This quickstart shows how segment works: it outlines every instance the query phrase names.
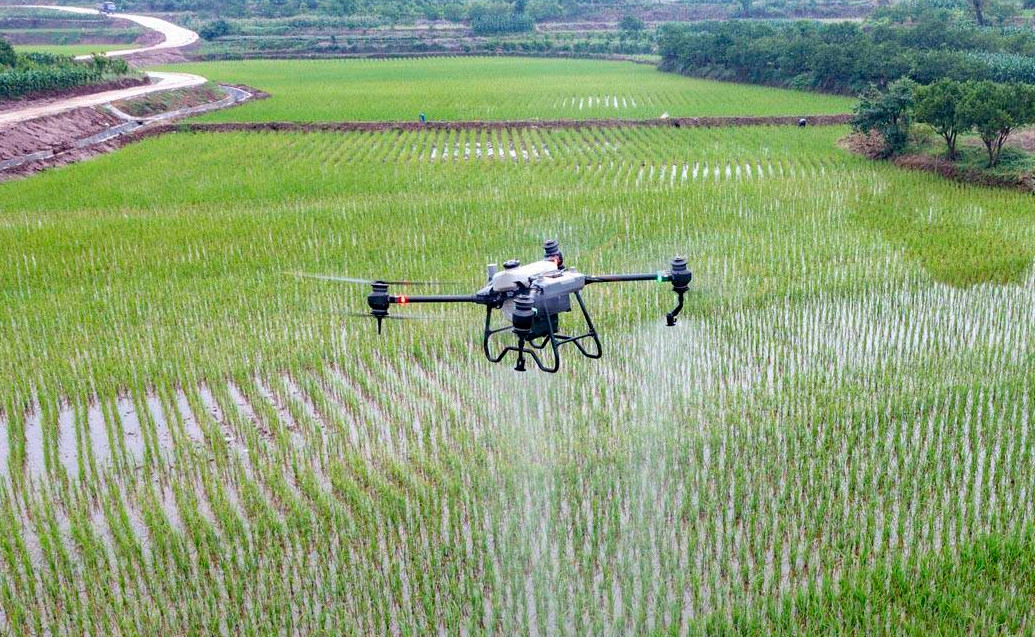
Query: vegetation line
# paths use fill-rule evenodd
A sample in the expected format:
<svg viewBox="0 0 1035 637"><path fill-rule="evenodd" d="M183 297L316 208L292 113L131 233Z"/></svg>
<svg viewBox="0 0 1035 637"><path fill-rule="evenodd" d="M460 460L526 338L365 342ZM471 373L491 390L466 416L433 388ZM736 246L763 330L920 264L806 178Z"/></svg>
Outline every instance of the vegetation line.
<svg viewBox="0 0 1035 637"><path fill-rule="evenodd" d="M319 122L262 122L182 123L157 126L140 131L138 136L149 137L172 132L237 132L260 131L303 132L352 132L440 130L557 129L631 128L635 127L718 128L740 126L781 126L800 125L804 118L806 125L832 126L848 124L852 115L846 114L807 116L682 117L678 118L630 119L615 118L586 120L563 119L543 120L482 120L425 122L383 122L361 121Z"/></svg>

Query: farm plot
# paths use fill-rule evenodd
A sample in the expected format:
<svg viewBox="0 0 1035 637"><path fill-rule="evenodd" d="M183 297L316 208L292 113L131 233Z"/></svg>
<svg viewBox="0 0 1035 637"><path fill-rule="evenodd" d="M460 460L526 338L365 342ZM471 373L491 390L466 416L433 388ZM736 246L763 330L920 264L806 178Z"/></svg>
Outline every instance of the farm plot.
<svg viewBox="0 0 1035 637"><path fill-rule="evenodd" d="M492 140L425 132L330 134L191 134L149 140L96 160L1 186L0 241L0 373L3 377L0 458L0 626L14 634L185 633L519 634L524 635L880 632L1021 633L1032 623L1035 466L1033 204L1021 194L969 188L859 160L832 147L839 130L753 129L494 131ZM678 328L660 326L670 296L651 284L606 288L587 297L605 335L605 359L570 362L557 377L521 374L483 362L476 348L478 312L441 313L453 319L392 325L377 339L370 324L341 317L363 305L363 292L290 276L293 270L460 280L475 288L486 261L536 257L543 236L559 237L570 263L590 272L656 268L678 250L694 263L694 293ZM784 172L637 182L613 166L784 166ZM448 151L472 146L509 152L480 157Z"/></svg>
<svg viewBox="0 0 1035 637"><path fill-rule="evenodd" d="M693 79L661 72L649 66L625 62L497 58L433 58L412 60L238 61L178 65L175 70L197 73L218 82L252 85L274 96L228 113L204 116L203 121L329 121L333 120L416 121L421 112L432 120L480 120L620 118L643 119L662 116L791 115L847 113L855 101L842 97Z"/></svg>

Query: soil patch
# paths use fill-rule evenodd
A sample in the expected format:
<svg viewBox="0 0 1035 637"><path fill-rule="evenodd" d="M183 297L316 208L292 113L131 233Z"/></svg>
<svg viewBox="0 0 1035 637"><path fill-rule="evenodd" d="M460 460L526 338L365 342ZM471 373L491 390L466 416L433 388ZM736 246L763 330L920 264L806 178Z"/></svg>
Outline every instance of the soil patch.
<svg viewBox="0 0 1035 637"><path fill-rule="evenodd" d="M853 132L845 136L838 140L838 146L843 149L856 154L861 155L870 159L883 159L885 151L884 138L878 133L874 131L869 133Z"/></svg>
<svg viewBox="0 0 1035 637"><path fill-rule="evenodd" d="M71 149L73 141L94 135L121 123L119 119L113 115L90 108L81 108L49 116L5 126L0 126L0 161L46 150L50 150L57 154Z"/></svg>
<svg viewBox="0 0 1035 637"><path fill-rule="evenodd" d="M122 56L132 68L139 68L172 64L184 63L188 61L187 57L182 53L182 49L179 48L175 49L160 49L130 54ZM163 41L159 38L159 42Z"/></svg>

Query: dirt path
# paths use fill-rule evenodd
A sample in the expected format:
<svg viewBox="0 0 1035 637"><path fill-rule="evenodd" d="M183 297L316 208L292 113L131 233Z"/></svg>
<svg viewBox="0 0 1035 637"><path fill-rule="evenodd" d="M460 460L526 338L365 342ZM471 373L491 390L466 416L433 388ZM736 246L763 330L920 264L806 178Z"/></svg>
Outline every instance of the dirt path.
<svg viewBox="0 0 1035 637"><path fill-rule="evenodd" d="M28 105L24 108L0 113L0 126L13 124L84 107L96 106L160 91L185 88L203 84L208 80L200 75L168 72L147 72L147 76L152 80L150 84L141 86L72 97L51 101L45 104ZM162 33L165 39L160 44L136 49L113 51L104 54L110 57L180 48L191 44L199 40L196 33L155 17L113 13L112 17L128 20ZM50 9L80 14L98 14L97 10L84 8L35 5L21 5L26 8ZM90 59L87 54L76 59Z"/></svg>
<svg viewBox="0 0 1035 637"><path fill-rule="evenodd" d="M0 126L8 125L37 118L56 114L74 109L101 105L158 91L186 88L203 84L208 81L204 77L191 74L167 72L148 72L148 77L152 79L152 84L67 98L41 105L0 113Z"/></svg>
<svg viewBox="0 0 1035 637"><path fill-rule="evenodd" d="M128 14L110 14L110 17L130 21L160 33L164 36L164 40L156 45L133 49L111 51L104 54L109 57L125 56L140 53L159 50L181 48L196 42L199 38L197 33L156 17ZM48 5L19 5L23 8L48 9L80 14L99 14L98 10L85 8ZM91 55L82 55L75 59L90 59Z"/></svg>

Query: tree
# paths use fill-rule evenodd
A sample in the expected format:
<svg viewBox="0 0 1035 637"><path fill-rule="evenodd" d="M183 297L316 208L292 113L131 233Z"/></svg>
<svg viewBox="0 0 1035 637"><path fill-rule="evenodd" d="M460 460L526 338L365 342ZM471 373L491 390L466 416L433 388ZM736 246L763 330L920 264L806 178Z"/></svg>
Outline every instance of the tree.
<svg viewBox="0 0 1035 637"><path fill-rule="evenodd" d="M855 130L865 133L876 131L884 138L886 157L902 151L907 143L910 123L910 112L914 99L916 84L909 79L900 79L888 85L885 91L872 87L862 95L853 115L852 125Z"/></svg>
<svg viewBox="0 0 1035 637"><path fill-rule="evenodd" d="M556 0L531 0L528 5L528 12L536 22L555 19L562 17L563 13L563 9L560 3Z"/></svg>
<svg viewBox="0 0 1035 637"><path fill-rule="evenodd" d="M0 67L14 67L17 61L17 56L12 46L4 39L0 36Z"/></svg>
<svg viewBox="0 0 1035 637"><path fill-rule="evenodd" d="M330 15L337 16L345 16L353 14L356 9L356 4L355 0L321 0L318 5L321 11Z"/></svg>
<svg viewBox="0 0 1035 637"><path fill-rule="evenodd" d="M975 20L979 26L985 26L984 9L988 1L989 0L970 0L975 16Z"/></svg>
<svg viewBox="0 0 1035 637"><path fill-rule="evenodd" d="M961 108L966 92L965 84L952 80L941 80L933 84L918 87L916 91L914 113L916 121L930 125L946 141L948 160L955 160L957 155L956 146L958 134L970 129Z"/></svg>
<svg viewBox="0 0 1035 637"><path fill-rule="evenodd" d="M622 32L629 34L633 34L642 31L645 27L643 20L636 16L632 15L626 15L619 21L619 27Z"/></svg>
<svg viewBox="0 0 1035 637"><path fill-rule="evenodd" d="M213 41L230 34L232 30L230 23L223 19L219 19L205 24L199 28L198 33L201 38L209 41Z"/></svg>
<svg viewBox="0 0 1035 637"><path fill-rule="evenodd" d="M960 108L963 121L967 126L975 128L987 150L989 168L995 167L999 162L1003 145L1016 128L1035 122L1035 87L1025 84L998 84L987 81L969 83Z"/></svg>

